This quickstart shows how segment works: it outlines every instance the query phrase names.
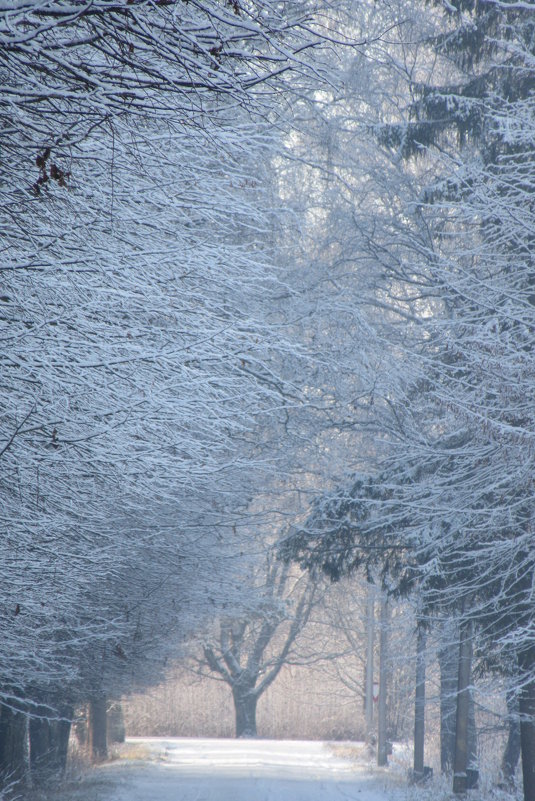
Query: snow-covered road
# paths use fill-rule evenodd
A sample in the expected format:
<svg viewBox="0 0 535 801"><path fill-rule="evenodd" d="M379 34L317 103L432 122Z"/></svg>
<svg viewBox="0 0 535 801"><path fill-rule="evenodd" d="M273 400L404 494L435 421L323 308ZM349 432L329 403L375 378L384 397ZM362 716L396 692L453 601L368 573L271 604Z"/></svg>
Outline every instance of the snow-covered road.
<svg viewBox="0 0 535 801"><path fill-rule="evenodd" d="M387 801L387 796L373 777L368 774L365 767L336 755L330 747L319 742L251 740L167 739L136 739L127 741L127 751L140 759L124 759L105 768L112 788L107 801L349 801Z"/></svg>

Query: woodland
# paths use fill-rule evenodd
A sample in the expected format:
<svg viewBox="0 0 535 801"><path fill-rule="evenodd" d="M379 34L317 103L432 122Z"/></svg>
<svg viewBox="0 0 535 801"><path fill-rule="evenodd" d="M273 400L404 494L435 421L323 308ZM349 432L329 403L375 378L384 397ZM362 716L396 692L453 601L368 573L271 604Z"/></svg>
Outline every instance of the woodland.
<svg viewBox="0 0 535 801"><path fill-rule="evenodd" d="M107 757L106 718L115 701L156 688L177 665L226 684L234 702L236 736L256 736L256 705L293 664L327 664L366 707L362 736L371 744L374 703L378 725L377 762L387 764L396 680L410 697L411 782L426 781L426 667L438 671L440 766L458 796L478 784L476 689L490 684L505 745L496 782L513 797L535 801L535 538L534 533L535 375L535 3L525 0L2 0L0 15L0 799L19 787L59 782L81 708L85 710L87 750L96 761ZM401 614L407 627L395 672L387 666L389 620ZM361 604L361 632L344 624L352 604ZM358 654L360 667L352 669L348 653Z"/></svg>

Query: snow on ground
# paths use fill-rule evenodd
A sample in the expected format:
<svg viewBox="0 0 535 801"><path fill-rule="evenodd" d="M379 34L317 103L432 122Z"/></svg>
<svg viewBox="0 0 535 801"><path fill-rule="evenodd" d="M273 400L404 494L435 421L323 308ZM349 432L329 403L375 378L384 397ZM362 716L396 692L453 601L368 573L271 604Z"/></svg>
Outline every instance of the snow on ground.
<svg viewBox="0 0 535 801"><path fill-rule="evenodd" d="M126 741L125 758L102 768L107 777L106 801L349 801L387 801L388 796L364 765L337 755L337 749L320 742L253 740L155 738L151 739L132 738Z"/></svg>

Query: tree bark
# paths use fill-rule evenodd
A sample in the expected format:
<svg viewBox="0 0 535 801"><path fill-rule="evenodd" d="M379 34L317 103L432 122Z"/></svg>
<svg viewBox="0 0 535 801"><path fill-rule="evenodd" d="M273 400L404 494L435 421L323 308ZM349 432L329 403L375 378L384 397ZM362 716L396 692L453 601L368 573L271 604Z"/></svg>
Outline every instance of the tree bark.
<svg viewBox="0 0 535 801"><path fill-rule="evenodd" d="M105 760L108 756L107 747L107 702L105 697L99 696L90 700L89 709L89 751L93 761L98 762Z"/></svg>
<svg viewBox="0 0 535 801"><path fill-rule="evenodd" d="M235 709L235 721L236 719L235 732L237 738L253 737L257 736L256 718L257 698L252 689L235 686L232 691Z"/></svg>
<svg viewBox="0 0 535 801"><path fill-rule="evenodd" d="M531 676L526 680L520 692L519 699L520 723L520 730L524 795L524 801L535 801L535 677L532 672Z"/></svg>
<svg viewBox="0 0 535 801"><path fill-rule="evenodd" d="M373 690L374 670L374 618L375 596L375 588L373 584L368 584L366 620L367 643L365 681L366 679L365 695L366 735L366 743L371 744L373 734L374 712Z"/></svg>
<svg viewBox="0 0 535 801"><path fill-rule="evenodd" d="M59 772L64 775L67 766L68 748L73 716L74 718L74 710L71 706L63 710L64 719L57 722L56 739L56 760Z"/></svg>
<svg viewBox="0 0 535 801"><path fill-rule="evenodd" d="M112 743L124 743L125 739L125 725L122 705L118 702L114 702L108 710L107 717L108 741Z"/></svg>
<svg viewBox="0 0 535 801"><path fill-rule="evenodd" d="M513 783L520 755L521 743L519 713L519 701L517 691L511 686L506 693L508 736L502 759L501 768L503 778L506 783L511 784Z"/></svg>
<svg viewBox="0 0 535 801"><path fill-rule="evenodd" d="M51 735L51 725L48 719L32 717L29 722L30 767L33 778L38 784L47 779L53 774L51 755L52 750Z"/></svg>
<svg viewBox="0 0 535 801"><path fill-rule="evenodd" d="M453 781L453 792L457 794L465 793L467 789L468 752L470 691L472 651L472 621L463 621L460 628L460 639L459 656L455 740L454 774Z"/></svg>
<svg viewBox="0 0 535 801"><path fill-rule="evenodd" d="M51 713L48 707L36 711L41 713L39 717L31 717L29 723L29 744L30 766L33 779L38 783L46 781L65 772L69 739L73 709L67 705L58 709L59 718L51 718L46 715Z"/></svg>
<svg viewBox="0 0 535 801"><path fill-rule="evenodd" d="M469 687L469 692L468 729L467 736L468 740L467 759L467 789L475 789L478 784L478 761L477 738L477 729L475 715L475 704L473 687Z"/></svg>
<svg viewBox="0 0 535 801"><path fill-rule="evenodd" d="M453 769L455 754L456 700L457 696L458 670L458 661L455 648L450 640L453 636L452 626L445 624L443 634L444 641L439 653L440 679L440 741L441 773L447 773Z"/></svg>
<svg viewBox="0 0 535 801"><path fill-rule="evenodd" d="M424 749L425 727L425 689L426 667L425 661L426 639L426 633L421 623L418 623L417 630L416 682L415 685L415 706L414 741L413 781L421 781L424 777Z"/></svg>
<svg viewBox="0 0 535 801"><path fill-rule="evenodd" d="M26 751L27 729L27 716L24 712L3 704L0 708L0 776L10 782L19 782L23 780L27 771L27 755Z"/></svg>
<svg viewBox="0 0 535 801"><path fill-rule="evenodd" d="M378 766L386 766L388 762L387 735L387 694L388 672L388 663L389 657L388 653L389 625L389 603L387 598L383 596L381 602L380 633L380 665L379 688L378 713L378 741L377 762Z"/></svg>

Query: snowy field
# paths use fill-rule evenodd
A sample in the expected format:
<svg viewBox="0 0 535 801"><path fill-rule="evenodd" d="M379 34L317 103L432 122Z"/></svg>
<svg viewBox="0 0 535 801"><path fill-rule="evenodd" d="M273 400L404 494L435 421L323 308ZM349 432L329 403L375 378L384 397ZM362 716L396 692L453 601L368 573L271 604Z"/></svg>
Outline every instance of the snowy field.
<svg viewBox="0 0 535 801"><path fill-rule="evenodd" d="M253 740L226 740L163 738L148 739L132 738L127 741L124 758L101 769L106 775L107 791L105 801L346 801L353 798L362 801L386 801L390 797L364 766L336 754L337 749L320 742Z"/></svg>

